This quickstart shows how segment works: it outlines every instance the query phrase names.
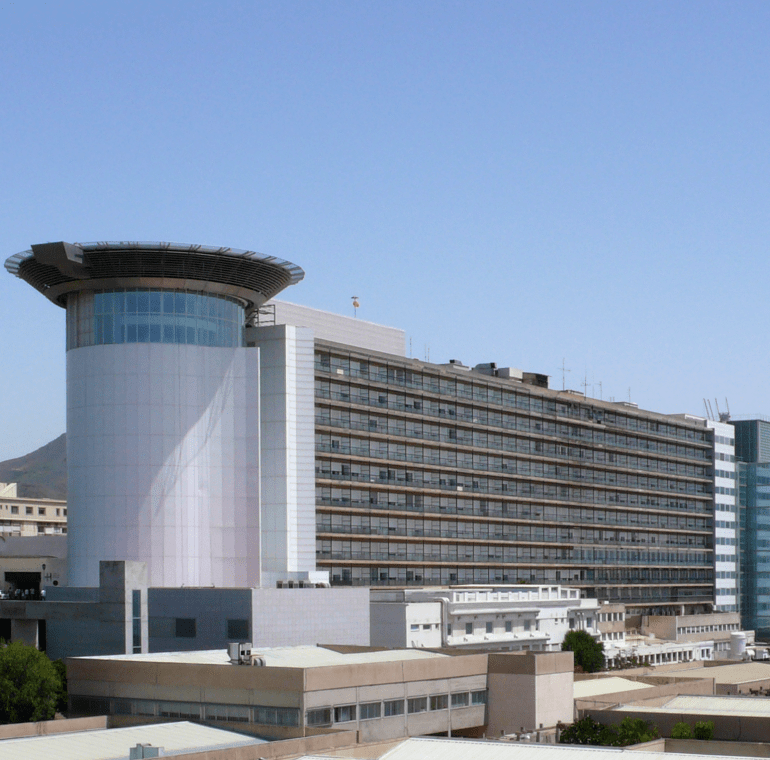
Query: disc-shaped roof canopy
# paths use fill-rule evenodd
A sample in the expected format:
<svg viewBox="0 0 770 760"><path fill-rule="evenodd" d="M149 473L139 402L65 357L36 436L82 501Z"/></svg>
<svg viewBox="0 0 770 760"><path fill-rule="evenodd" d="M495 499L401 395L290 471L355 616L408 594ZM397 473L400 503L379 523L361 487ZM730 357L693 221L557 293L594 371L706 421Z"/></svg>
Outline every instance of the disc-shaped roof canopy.
<svg viewBox="0 0 770 760"><path fill-rule="evenodd" d="M140 287L195 290L231 297L241 302L248 312L252 312L286 287L302 280L305 273L300 267L287 261L255 252L222 247L160 242L105 242L72 244L59 242L36 245L7 259L4 266L10 273L26 281L58 306L66 306L67 294L74 291Z"/></svg>

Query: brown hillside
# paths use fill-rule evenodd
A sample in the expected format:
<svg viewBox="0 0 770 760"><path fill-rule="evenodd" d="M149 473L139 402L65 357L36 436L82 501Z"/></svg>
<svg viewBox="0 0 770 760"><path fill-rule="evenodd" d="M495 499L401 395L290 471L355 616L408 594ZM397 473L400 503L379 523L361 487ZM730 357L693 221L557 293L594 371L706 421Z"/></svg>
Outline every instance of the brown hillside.
<svg viewBox="0 0 770 760"><path fill-rule="evenodd" d="M0 482L15 482L19 484L19 497L66 499L67 486L66 465L66 434L62 435L35 451L21 457L0 462Z"/></svg>

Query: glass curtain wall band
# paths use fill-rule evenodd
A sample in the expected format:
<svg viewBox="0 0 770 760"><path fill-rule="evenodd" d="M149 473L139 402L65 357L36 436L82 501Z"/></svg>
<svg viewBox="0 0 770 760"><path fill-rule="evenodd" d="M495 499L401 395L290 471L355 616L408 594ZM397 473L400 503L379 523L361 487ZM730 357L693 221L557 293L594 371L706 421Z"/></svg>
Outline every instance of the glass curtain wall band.
<svg viewBox="0 0 770 760"><path fill-rule="evenodd" d="M153 289L117 289L101 291L86 291L70 294L67 300L67 350L88 346L129 343L156 343L197 345L215 347L237 347L243 345L243 331L245 312L241 305L229 299L201 292Z"/></svg>

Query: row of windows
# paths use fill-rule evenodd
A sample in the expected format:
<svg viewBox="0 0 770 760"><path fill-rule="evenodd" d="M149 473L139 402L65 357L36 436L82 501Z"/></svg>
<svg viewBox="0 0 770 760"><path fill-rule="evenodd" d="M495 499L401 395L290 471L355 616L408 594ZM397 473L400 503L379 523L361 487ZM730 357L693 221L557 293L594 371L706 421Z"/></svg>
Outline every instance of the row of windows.
<svg viewBox="0 0 770 760"><path fill-rule="evenodd" d="M557 506L517 501L501 501L468 497L450 497L400 491L391 492L376 490L337 488L319 486L316 490L317 504L368 509L457 515L529 520L536 519L546 522L599 523L685 530L710 530L712 525L711 517L688 514L673 514L666 512L604 508ZM704 510L711 505L687 500L676 501L662 498L659 505L669 510L685 511L699 506ZM371 520L392 518L371 515Z"/></svg>
<svg viewBox="0 0 770 760"><path fill-rule="evenodd" d="M708 534L685 534L654 533L594 528L559 528L542 525L444 520L406 520L394 518L370 518L366 516L332 515L320 513L317 520L317 534L335 533L357 536L383 536L392 539L397 537L459 539L465 541L493 541L516 543L552 543L577 542L582 545L605 544L692 547L712 548L712 537ZM374 547L382 542L365 538L366 543ZM409 547L419 546L421 542L407 542ZM425 543L426 548L439 544Z"/></svg>
<svg viewBox="0 0 770 760"><path fill-rule="evenodd" d="M713 571L709 568L679 570L654 568L603 567L587 569L568 568L560 570L538 567L503 568L499 567L439 567L347 566L321 562L323 566L328 568L334 585L363 586L445 585L451 584L522 583L532 584L551 583L590 584L589 596L610 599L629 598L638 598L674 601L694 596L706 600L712 595ZM612 584L600 592L594 585L598 582ZM680 588L674 584L690 584L702 587L697 589ZM639 589L622 588L629 584L639 585ZM669 584L670 588L660 584Z"/></svg>
<svg viewBox="0 0 770 760"><path fill-rule="evenodd" d="M623 548L616 549L506 545L470 544L427 544L392 541L332 541L318 539L316 555L319 561L340 560L353 560L365 562L395 561L444 563L451 562L486 563L490 562L567 564L608 563L618 562L628 564L654 566L684 566L711 567L713 555L707 551L651 551Z"/></svg>
<svg viewBox="0 0 770 760"><path fill-rule="evenodd" d="M1 504L0 508L13 514L19 514L19 505ZM67 516L67 508L55 508L55 516ZM47 507L37 507L37 516L47 516ZM25 510L24 514L28 516L35 514L34 507L30 506L25 506Z"/></svg>
<svg viewBox="0 0 770 760"><path fill-rule="evenodd" d="M430 711L447 710L450 704L453 709L486 704L487 696L486 689L469 692L459 692L420 697L372 702L358 705L352 704L313 709L306 711L306 726L327 726L335 724L403 715L406 707L406 714L415 714Z"/></svg>
<svg viewBox="0 0 770 760"><path fill-rule="evenodd" d="M543 476L562 479L617 483L625 485L637 484L637 476L644 480L647 476L625 473L614 467L609 469L605 465L598 469L584 466L551 463L542 461L491 455L474 451L466 451L445 447L434 447L392 442L367 438L349 437L332 434L318 433L316 437L316 451L362 457L428 464L511 474ZM621 456L626 467L689 477L706 477L707 468L686 463L632 456L612 454L614 465Z"/></svg>
<svg viewBox="0 0 770 760"><path fill-rule="evenodd" d="M271 726L284 726L295 727L299 725L300 711L296 708L203 703L195 702L178 702L131 699L85 697L76 695L70 697L73 712L84 714L105 714L171 718L186 720L248 723Z"/></svg>
<svg viewBox="0 0 770 760"><path fill-rule="evenodd" d="M613 463L620 454L615 452L596 451L592 448L546 440L518 437L477 428L443 425L395 416L358 412L345 408L326 408L316 406L316 424L320 425L444 443L502 450L546 456L561 456L592 461ZM633 437L606 433L604 442L607 446L607 436L612 436L612 445L634 450L711 462L711 450L682 446ZM537 431L531 429L527 418L517 418L522 420L522 431L543 435ZM589 442L580 440L580 444Z"/></svg>
<svg viewBox="0 0 770 760"><path fill-rule="evenodd" d="M690 483L686 493L683 487L678 493L683 496L674 500L655 494L565 485L540 481L512 481L503 479L466 476L446 472L385 470L365 464L350 464L343 467L343 463L316 460L316 478L360 484L417 489L426 489L514 498L518 497L582 503L617 505L635 507L672 508L672 501L676 503L674 507L704 512L713 510L711 502L698 502L681 497L703 487Z"/></svg>
<svg viewBox="0 0 770 760"><path fill-rule="evenodd" d="M322 352L316 352L316 370L341 376L366 379L376 382L423 390L432 393L466 399L539 413L575 418L692 441L705 442L709 440L708 431L678 426L661 421L623 414L596 406L569 401L545 398L519 389L511 390L489 382L480 377L466 380L416 371L411 368Z"/></svg>
<svg viewBox="0 0 770 760"><path fill-rule="evenodd" d="M150 630L149 635L153 638L197 638L197 618L177 618L158 616L152 616L149 622ZM236 641L246 641L251 639L250 623L248 619L226 619L226 639Z"/></svg>
<svg viewBox="0 0 770 760"><path fill-rule="evenodd" d="M147 290L117 290L73 293L67 299L67 349L94 345L134 343L190 344L208 346L238 346L242 344L242 330L244 322L244 310L240 305L224 298L198 292Z"/></svg>
<svg viewBox="0 0 770 760"><path fill-rule="evenodd" d="M563 423L511 413L497 411L486 407L467 406L363 388L348 387L316 380L315 394L317 399L325 399L409 414L443 418L449 421L465 422L470 426L485 426L566 438L580 438L583 442L614 446L638 448L684 457L695 449L680 444L649 440L610 431Z"/></svg>
<svg viewBox="0 0 770 760"><path fill-rule="evenodd" d="M454 471L428 470L394 467L351 461L316 459L316 476L322 478L368 482L399 484L417 488L464 490L511 494L541 494L547 498L568 497L573 491L578 499L586 495L587 490L582 486L536 483L521 479L516 480L475 475L467 475ZM615 472L587 471L586 480L590 483L601 483L621 487L673 492L692 495L709 493L708 484L644 476L624 475L621 479ZM558 472L559 468L553 465L545 467L530 467L534 463L522 462L522 466L516 468L519 475L538 478L538 480L568 478L569 472ZM597 491L588 488L591 494L605 494L604 498L595 497L596 501L628 503L628 496L623 496L610 489ZM636 493L634 503L644 503L648 496ZM565 467L561 470L577 469Z"/></svg>

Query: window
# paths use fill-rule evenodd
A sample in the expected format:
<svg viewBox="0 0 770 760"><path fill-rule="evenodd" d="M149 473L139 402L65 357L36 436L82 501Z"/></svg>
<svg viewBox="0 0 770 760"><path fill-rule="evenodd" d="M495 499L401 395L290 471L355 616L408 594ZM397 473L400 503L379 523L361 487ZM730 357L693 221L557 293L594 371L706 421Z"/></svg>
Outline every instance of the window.
<svg viewBox="0 0 770 760"><path fill-rule="evenodd" d="M25 514L28 515L32 515L33 513L33 508L31 507L25 507Z"/></svg>
<svg viewBox="0 0 770 760"><path fill-rule="evenodd" d="M471 692L471 703L474 705L486 704L487 700L487 694L486 690L477 691Z"/></svg>
<svg viewBox="0 0 770 760"><path fill-rule="evenodd" d="M246 619L227 619L227 639L234 640L245 642L250 640L251 638L249 630L249 621Z"/></svg>
<svg viewBox="0 0 770 760"><path fill-rule="evenodd" d="M295 708L265 707L267 706L253 706L255 723L264 725L299 726L299 711Z"/></svg>
<svg viewBox="0 0 770 760"><path fill-rule="evenodd" d="M411 624L410 626L410 630L414 632L415 631L419 631L420 627L419 624Z"/></svg>
<svg viewBox="0 0 770 760"><path fill-rule="evenodd" d="M505 621L505 632L507 633L511 633L512 631L512 621Z"/></svg>
<svg viewBox="0 0 770 760"><path fill-rule="evenodd" d="M356 705L344 705L334 707L334 719L335 723L350 722L356 720Z"/></svg>
<svg viewBox="0 0 770 760"><path fill-rule="evenodd" d="M465 626L465 631L466 635L471 635L473 632L473 624L471 623L466 623Z"/></svg>
<svg viewBox="0 0 770 760"><path fill-rule="evenodd" d="M308 710L306 714L306 725L311 726L322 726L331 725L331 709L329 708Z"/></svg>
<svg viewBox="0 0 770 760"><path fill-rule="evenodd" d="M430 711L442 710L447 709L448 703L448 697L445 693L441 695L435 695L430 697Z"/></svg>
<svg viewBox="0 0 770 760"><path fill-rule="evenodd" d="M141 653L142 648L141 623L141 590L132 590L132 653Z"/></svg>
<svg viewBox="0 0 770 760"><path fill-rule="evenodd" d="M491 622L487 622L486 625L486 633L489 634L493 633L493 623Z"/></svg>
<svg viewBox="0 0 770 760"><path fill-rule="evenodd" d="M451 696L451 704L453 708L458 707L464 707L469 705L469 692L462 692L460 693L453 693Z"/></svg>
<svg viewBox="0 0 770 760"><path fill-rule="evenodd" d="M46 509L44 508L38 508L38 515L43 516L47 515L46 514Z"/></svg>
<svg viewBox="0 0 770 760"><path fill-rule="evenodd" d="M404 713L404 701L403 699L384 701L384 716L387 717L401 715Z"/></svg>
<svg viewBox="0 0 770 760"><path fill-rule="evenodd" d="M408 713L412 714L419 713L427 711L427 697L420 697L416 698L412 698L408 699Z"/></svg>
<svg viewBox="0 0 770 760"><path fill-rule="evenodd" d="M381 717L381 702L375 702L373 703L361 704L359 710L360 719L363 720L379 718Z"/></svg>
<svg viewBox="0 0 770 760"><path fill-rule="evenodd" d="M11 506L11 514L19 514L19 510L18 506Z"/></svg>
<svg viewBox="0 0 770 760"><path fill-rule="evenodd" d="M196 631L196 619L176 618L175 621L175 637L180 638L195 638L197 634Z"/></svg>

